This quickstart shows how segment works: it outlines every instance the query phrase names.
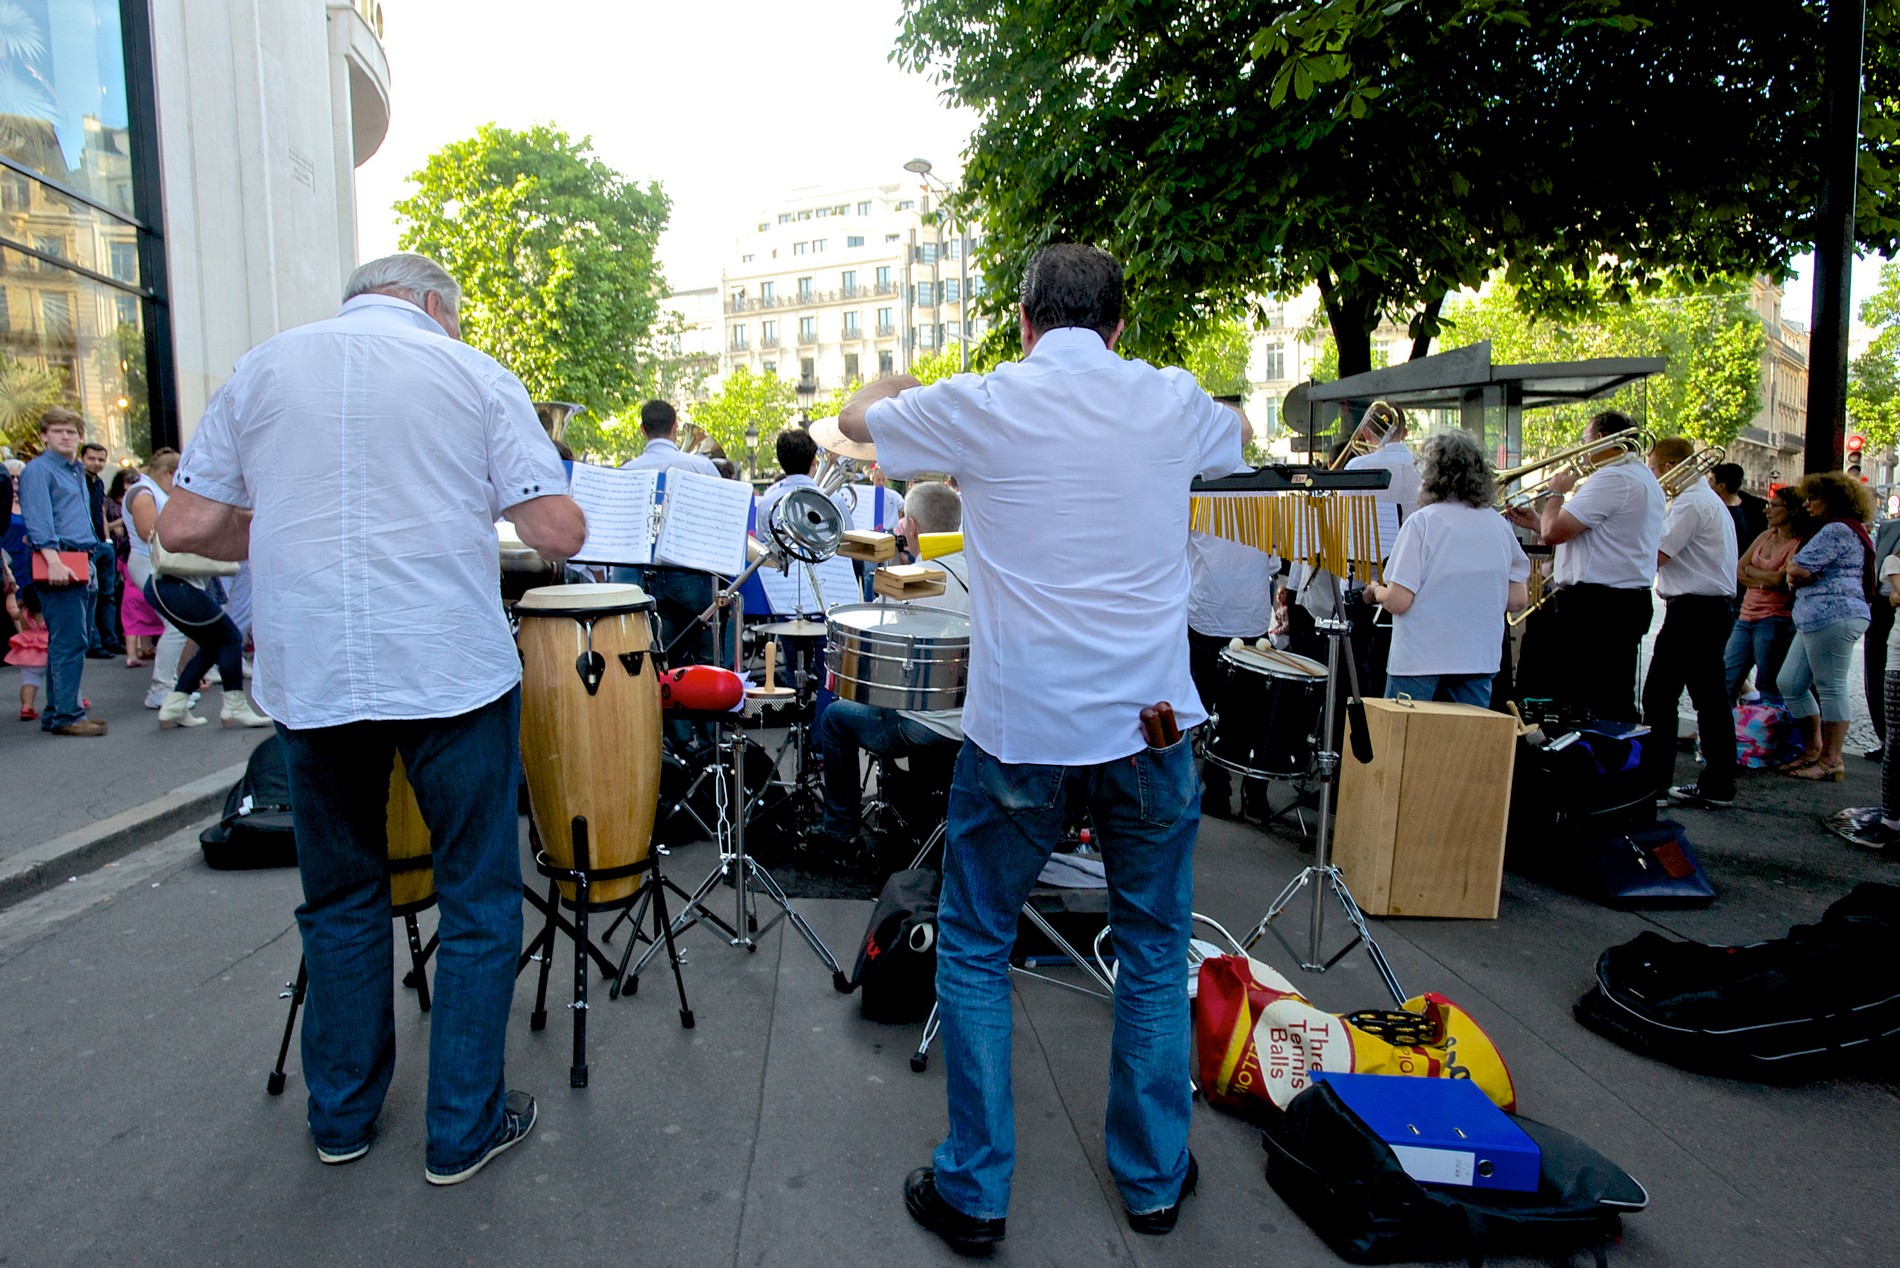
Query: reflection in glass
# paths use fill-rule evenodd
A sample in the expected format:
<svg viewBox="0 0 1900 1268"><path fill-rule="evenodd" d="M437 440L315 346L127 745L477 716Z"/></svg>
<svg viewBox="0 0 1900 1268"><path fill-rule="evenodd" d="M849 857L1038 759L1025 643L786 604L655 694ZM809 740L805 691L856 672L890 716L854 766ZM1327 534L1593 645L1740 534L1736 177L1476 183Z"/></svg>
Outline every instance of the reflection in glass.
<svg viewBox="0 0 1900 1268"><path fill-rule="evenodd" d="M0 154L129 217L134 214L127 141L128 111L118 0L0 0Z"/></svg>
<svg viewBox="0 0 1900 1268"><path fill-rule="evenodd" d="M142 306L137 298L66 267L8 248L0 248L0 428L15 451L36 441L38 416L51 404L67 404L88 419L88 438L106 444L113 462L129 454L144 456L150 452L150 409L146 378ZM93 224L74 226L72 241L94 248L118 234L131 235L132 229L100 215Z"/></svg>

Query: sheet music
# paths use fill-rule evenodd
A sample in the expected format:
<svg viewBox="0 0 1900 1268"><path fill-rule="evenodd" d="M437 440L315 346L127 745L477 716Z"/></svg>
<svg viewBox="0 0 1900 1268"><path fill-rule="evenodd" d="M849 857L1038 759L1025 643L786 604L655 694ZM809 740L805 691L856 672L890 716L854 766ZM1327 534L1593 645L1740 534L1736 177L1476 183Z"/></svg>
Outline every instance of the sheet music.
<svg viewBox="0 0 1900 1268"><path fill-rule="evenodd" d="M897 516L896 512L902 501L887 488L865 484L849 485L856 493L857 500L852 516L852 529L895 531Z"/></svg>
<svg viewBox="0 0 1900 1268"><path fill-rule="evenodd" d="M675 468L668 471L663 504L662 526L652 550L654 561L731 577L743 571L746 564L745 543L753 493L747 484Z"/></svg>
<svg viewBox="0 0 1900 1268"><path fill-rule="evenodd" d="M574 561L580 562L629 565L640 565L652 562L653 543L652 514L659 472L652 470L630 470L577 463L571 469L570 494L581 507L587 519L587 537Z"/></svg>
<svg viewBox="0 0 1900 1268"><path fill-rule="evenodd" d="M792 563L785 574L770 566L761 568L757 574L769 601L774 615L785 618L797 615L822 615L822 608L812 590L804 565ZM865 601L852 561L834 555L816 567L824 599L833 606Z"/></svg>

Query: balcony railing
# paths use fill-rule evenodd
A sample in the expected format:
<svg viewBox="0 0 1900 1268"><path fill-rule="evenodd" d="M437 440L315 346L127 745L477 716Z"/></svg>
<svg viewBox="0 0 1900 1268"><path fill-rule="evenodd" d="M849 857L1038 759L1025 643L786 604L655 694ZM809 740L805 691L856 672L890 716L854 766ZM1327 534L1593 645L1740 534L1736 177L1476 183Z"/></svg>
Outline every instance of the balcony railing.
<svg viewBox="0 0 1900 1268"><path fill-rule="evenodd" d="M761 335L758 345L759 349L774 349L779 347L781 342L780 338L777 334Z"/></svg>
<svg viewBox="0 0 1900 1268"><path fill-rule="evenodd" d="M806 345L812 345L818 343L818 336L815 328L809 330L801 329L798 336L798 342L801 346Z"/></svg>
<svg viewBox="0 0 1900 1268"><path fill-rule="evenodd" d="M728 344L728 352L744 352L749 351L749 345L747 341L743 339L731 339Z"/></svg>
<svg viewBox="0 0 1900 1268"><path fill-rule="evenodd" d="M881 323L876 326L875 331L877 337L891 337L895 332L895 328L893 324L889 323Z"/></svg>
<svg viewBox="0 0 1900 1268"><path fill-rule="evenodd" d="M882 281L875 284L875 294L879 296L894 295L899 293L899 284L891 281Z"/></svg>
<svg viewBox="0 0 1900 1268"><path fill-rule="evenodd" d="M858 341L864 337L863 327L859 325L847 325L842 326L841 333L841 339L847 341Z"/></svg>

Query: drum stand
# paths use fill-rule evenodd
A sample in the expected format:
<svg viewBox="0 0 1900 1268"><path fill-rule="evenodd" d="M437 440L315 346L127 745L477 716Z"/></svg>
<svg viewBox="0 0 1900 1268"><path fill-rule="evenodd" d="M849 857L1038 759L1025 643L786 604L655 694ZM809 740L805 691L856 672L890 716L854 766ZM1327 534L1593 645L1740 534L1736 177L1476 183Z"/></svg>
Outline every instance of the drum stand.
<svg viewBox="0 0 1900 1268"><path fill-rule="evenodd" d="M1333 967L1355 947L1363 943L1379 975L1397 1003L1403 1004L1407 998L1382 950L1373 937L1339 867L1331 862L1332 814L1335 784L1340 764L1336 723L1340 664L1343 654L1352 683L1352 701L1360 700L1357 670L1348 642L1351 626L1336 600L1333 618L1315 622L1328 639L1328 672L1320 746L1316 758L1320 795L1314 863L1302 869L1272 902L1264 916L1241 942L1249 950L1266 934L1271 932L1303 971L1322 973ZM1307 954L1303 959L1274 924L1301 891L1310 887L1311 899ZM1352 938L1328 959L1321 960L1325 895L1329 889L1338 902L1354 932ZM1359 747L1362 760L1370 757L1369 742ZM1363 728L1363 722L1354 718L1354 726ZM1327 580L1336 594L1337 582Z"/></svg>
<svg viewBox="0 0 1900 1268"><path fill-rule="evenodd" d="M766 933L783 919L797 931L821 962L832 971L834 984L845 980L842 969L823 941L793 906L781 887L745 848L746 820L744 762L748 741L739 715L721 713L713 718L721 729L727 767L719 818L719 862L688 899L668 934L674 937L704 920L726 933L730 945L754 952L757 948L756 935ZM731 925L720 919L707 907L707 899L722 882L730 881L735 892L735 916ZM781 910L761 927L757 913L757 898L761 894ZM650 947L634 970L636 976L658 948Z"/></svg>
<svg viewBox="0 0 1900 1268"><path fill-rule="evenodd" d="M691 1030L696 1022L687 1000L665 899L666 883L657 870L657 852L633 863L610 868L591 868L588 821L579 815L571 821L574 867L561 867L550 859L531 828L536 870L550 881L545 901L526 885L522 886L527 900L547 917L543 928L519 957L517 975L534 959L540 962L538 992L530 1023L531 1031L544 1030L547 1021L546 998L557 932L566 932L574 943L573 1044L570 1086L578 1089L588 1086L589 1072L586 1058L587 964L591 956L605 976L617 980L620 973L589 937L590 884L652 873L633 904L632 931L629 949L644 936L653 942L649 954L663 946L667 950L679 992L681 1027ZM559 883L563 879L575 885L572 922L562 915ZM654 932L649 935L641 930L650 909L654 914Z"/></svg>
<svg viewBox="0 0 1900 1268"><path fill-rule="evenodd" d="M417 914L431 904L425 903L391 914L403 919L411 961L411 971L404 976L403 984L416 990L420 1012L427 1014L431 1011L432 1004L426 970L427 962L437 948L438 938L432 934L425 947L420 936ZM308 988L307 960L301 955L296 977L278 996L289 1001L289 1009L276 1063L267 1080L267 1093L276 1097L284 1091L287 1080L285 1069L288 1051ZM431 866L431 857L424 855L414 859L400 860L405 864L423 867Z"/></svg>

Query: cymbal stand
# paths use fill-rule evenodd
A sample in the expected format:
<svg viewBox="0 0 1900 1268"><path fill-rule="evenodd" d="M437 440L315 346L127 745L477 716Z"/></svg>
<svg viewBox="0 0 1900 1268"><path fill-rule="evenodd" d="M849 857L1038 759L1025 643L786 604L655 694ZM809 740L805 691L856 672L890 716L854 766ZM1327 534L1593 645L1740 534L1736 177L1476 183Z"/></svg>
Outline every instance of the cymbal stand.
<svg viewBox="0 0 1900 1268"><path fill-rule="evenodd" d="M1355 947L1363 943L1379 975L1397 1003L1403 1004L1407 998L1382 950L1373 937L1339 867L1331 861L1334 796L1340 760L1337 714L1340 663L1343 658L1352 681L1352 699L1360 699L1357 670L1349 643L1351 625L1336 602L1333 618L1315 621L1328 640L1328 672L1320 746L1316 758L1320 793L1314 863L1302 869L1272 902L1264 916L1241 942L1248 951L1266 934L1271 932L1302 970L1321 974L1332 968ZM1274 924L1303 889L1311 889L1307 954L1302 958ZM1321 960L1326 892L1332 892L1353 930L1353 937L1328 959ZM1327 582L1336 592L1338 583L1329 578Z"/></svg>

